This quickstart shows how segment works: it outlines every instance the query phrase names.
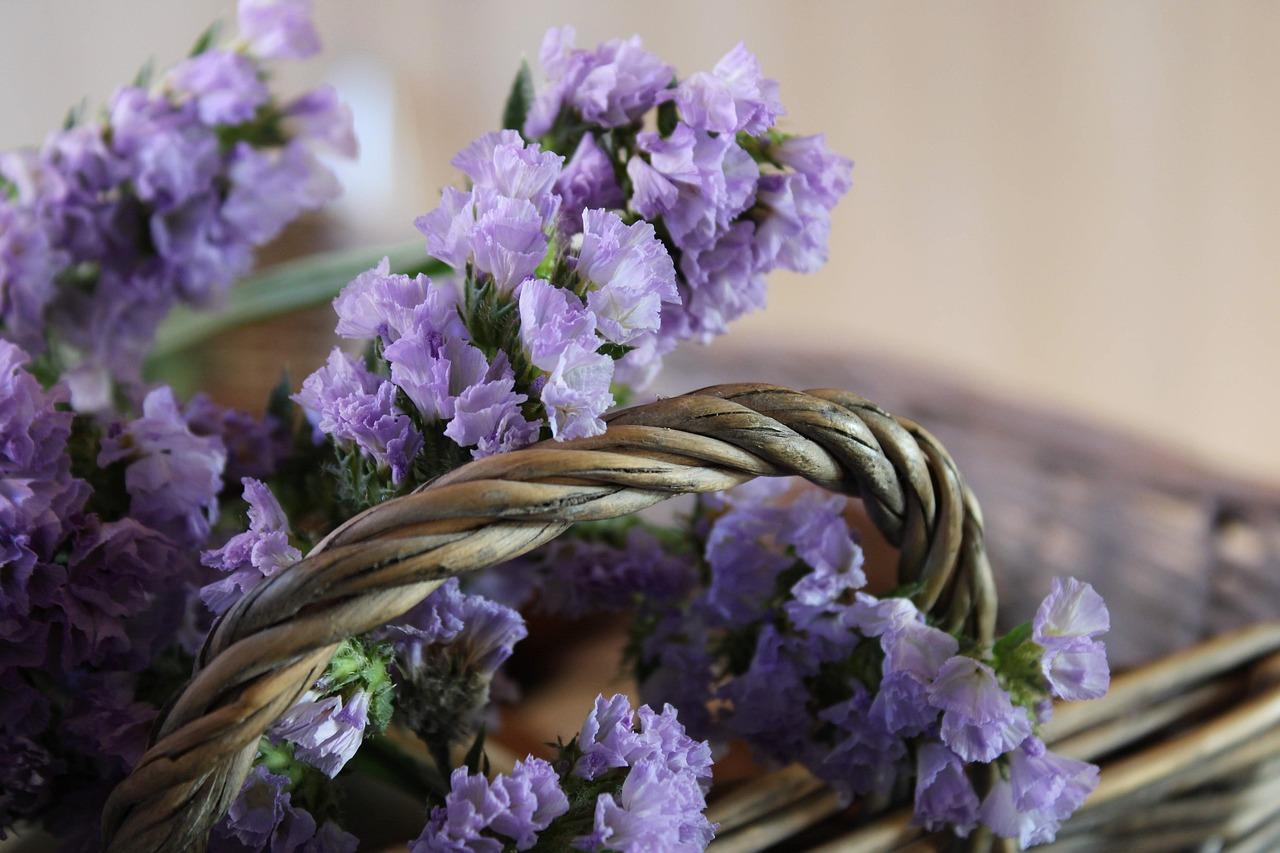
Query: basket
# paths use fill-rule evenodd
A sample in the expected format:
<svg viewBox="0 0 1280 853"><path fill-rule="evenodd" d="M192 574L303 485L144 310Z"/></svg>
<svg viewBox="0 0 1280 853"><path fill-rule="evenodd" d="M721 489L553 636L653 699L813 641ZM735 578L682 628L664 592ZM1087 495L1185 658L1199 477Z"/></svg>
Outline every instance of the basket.
<svg viewBox="0 0 1280 853"><path fill-rule="evenodd" d="M111 797L104 814L104 833L111 851L200 849L209 828L229 806L252 762L259 736L322 673L337 643L404 613L450 576L506 561L554 538L576 521L622 516L681 493L719 490L758 476L799 475L823 487L862 498L871 521L899 551L899 580L922 582L916 601L944 626L986 641L996 632L996 598L978 506L942 445L911 420L893 417L861 397L839 391L796 392L765 385L719 386L615 413L604 436L547 444L470 463L409 495L372 508L333 531L307 558L256 587L216 624L198 657L194 679L163 711L146 755ZM1280 837L1280 685L1280 625L1261 625L1217 640L1117 679L1106 699L1062 709L1043 734L1062 753L1103 763L1102 783L1082 810L1063 828L1056 846L1065 849L1177 849L1217 838L1236 849L1265 850ZM950 835L924 836L911 826L908 811L872 818L840 807L833 796L798 768L786 768L750 782L713 800L711 818L720 823L718 850L788 849L879 850L944 848L955 841ZM966 843L981 850L993 839L977 833Z"/></svg>

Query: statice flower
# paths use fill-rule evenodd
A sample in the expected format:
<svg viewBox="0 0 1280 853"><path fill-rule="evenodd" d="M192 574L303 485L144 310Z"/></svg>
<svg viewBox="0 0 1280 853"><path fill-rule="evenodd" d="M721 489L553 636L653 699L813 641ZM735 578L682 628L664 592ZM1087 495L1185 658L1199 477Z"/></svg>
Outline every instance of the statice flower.
<svg viewBox="0 0 1280 853"><path fill-rule="evenodd" d="M682 81L670 97L675 101L681 118L692 128L726 134L746 133L752 136L759 136L772 127L778 117L786 113L779 100L777 81L764 78L757 58L741 42L718 62L711 72L699 72Z"/></svg>
<svg viewBox="0 0 1280 853"><path fill-rule="evenodd" d="M342 102L333 86L323 85L290 101L283 109L283 127L289 136L305 139L343 157L354 159L359 154L359 144L354 132L352 113L349 106Z"/></svg>
<svg viewBox="0 0 1280 853"><path fill-rule="evenodd" d="M977 795L965 772L963 763L955 753L941 743L925 742L917 750L916 779L914 798L916 820L928 830L936 831L949 826L960 836L967 837L977 823L980 803Z"/></svg>
<svg viewBox="0 0 1280 853"><path fill-rule="evenodd" d="M248 121L268 98L269 94L254 63L246 55L224 50L212 49L187 59L172 69L167 76L168 84L194 101L198 117L206 125L238 124Z"/></svg>
<svg viewBox="0 0 1280 853"><path fill-rule="evenodd" d="M295 757L333 778L355 754L362 742L369 715L370 694L363 690L358 690L345 700L341 695L321 696L311 689L271 727L270 736L293 743Z"/></svg>
<svg viewBox="0 0 1280 853"><path fill-rule="evenodd" d="M274 853L303 853L307 851L324 851L328 853L354 853L359 843L355 837L343 832L329 821L318 828L314 817L307 811L293 804L287 776L272 773L260 764L251 771L226 815L212 830L209 840L209 850L213 853L249 853L253 851L270 850Z"/></svg>
<svg viewBox="0 0 1280 853"><path fill-rule="evenodd" d="M829 750L820 748L821 758L810 762L818 776L828 782L844 802L850 802L855 795L875 794L882 797L888 794L900 770L900 765L907 753L902 740L886 729L872 712L872 696L859 684L853 686L853 696L819 712L818 718L834 726L834 746Z"/></svg>
<svg viewBox="0 0 1280 853"><path fill-rule="evenodd" d="M240 142L233 151L227 172L231 185L220 212L223 219L242 238L252 244L263 244L277 237L285 226L304 212L318 209L340 195L340 188L333 174L321 165L309 148L300 142L295 141L273 150L261 150Z"/></svg>
<svg viewBox="0 0 1280 853"><path fill-rule="evenodd" d="M709 250L685 252L681 258L681 297L683 305L673 311L672 323L663 331L678 338L693 338L705 343L726 331L729 323L750 312L764 307L766 286L763 269L758 266L756 258L755 223L739 219Z"/></svg>
<svg viewBox="0 0 1280 853"><path fill-rule="evenodd" d="M679 303L680 299L675 286L674 268L667 252L656 238L653 226L646 222L637 222L628 226L614 213L602 210L585 210L582 215L582 242L575 268L587 285L587 305L594 314L599 331L607 340L621 344L629 344L642 334L658 332L660 326L660 311L663 303Z"/></svg>
<svg viewBox="0 0 1280 853"><path fill-rule="evenodd" d="M1022 849L1054 840L1060 824L1079 808L1098 783L1099 771L1096 766L1059 756L1046 750L1042 742L1032 736L1011 754L1008 763L1008 778L1001 777L996 780L981 806L981 821L1002 837L1017 839Z"/></svg>
<svg viewBox="0 0 1280 853"><path fill-rule="evenodd" d="M200 590L200 597L212 612L220 614L263 579L300 560L302 553L289 543L289 525L282 508L268 487L260 481L245 476L242 481L244 499L248 505L249 529L232 537L220 548L203 552L201 558L202 564L228 574L224 579L208 584Z"/></svg>
<svg viewBox="0 0 1280 853"><path fill-rule="evenodd" d="M624 206L625 200L613 162L596 141L594 134L587 132L583 137L555 183L554 190L561 198L561 229L568 234L577 233L583 225L577 213L591 209L618 209Z"/></svg>
<svg viewBox="0 0 1280 853"><path fill-rule="evenodd" d="M673 70L652 54L644 50L639 37L610 40L593 51L573 48L575 30L568 26L550 29L544 37L540 53L540 62L549 84L536 100L524 125L524 134L531 138L542 136L550 131L563 110L572 110L588 123L606 127L618 127L636 121L656 104L659 94L673 80Z"/></svg>
<svg viewBox="0 0 1280 853"><path fill-rule="evenodd" d="M526 144L520 134L512 130L486 133L472 142L451 160L451 164L467 175L475 188L491 190L493 197L530 202L538 212L544 225L551 225L561 201L553 191L565 159L553 152L543 151L537 143Z"/></svg>
<svg viewBox="0 0 1280 853"><path fill-rule="evenodd" d="M528 634L518 612L478 595L463 594L456 579L449 579L434 593L379 635L393 643L395 674L400 687L397 704L405 723L431 744L441 748L461 741L477 728L487 702L494 672L510 657L516 643Z"/></svg>
<svg viewBox="0 0 1280 853"><path fill-rule="evenodd" d="M424 421L449 420L455 415L455 404L459 394L484 380L489 372L489 365L483 353L467 341L466 337L452 334L454 313L450 312L442 323L434 300L427 300L417 307L403 335L385 348L384 357L390 365L391 379L411 400Z"/></svg>
<svg viewBox="0 0 1280 853"><path fill-rule="evenodd" d="M351 442L381 466L389 467L393 483L399 483L405 479L414 458L422 445L422 436L396 402L397 386L388 380L381 380L335 346L326 364L305 380L300 391L292 397L305 411L314 428L317 441L326 435L339 442Z"/></svg>
<svg viewBox="0 0 1280 853"><path fill-rule="evenodd" d="M525 418L521 407L529 397L514 390L514 379L508 375L501 378L475 384L461 391L455 398L453 417L443 433L462 447L474 447L472 454L475 459L520 448L536 441L540 431L540 425Z"/></svg>
<svg viewBox="0 0 1280 853"><path fill-rule="evenodd" d="M226 458L225 449L216 437L195 435L184 419L171 389L163 386L148 393L143 403L143 416L126 424L114 426L103 441L97 464L104 467L123 460L125 464L125 484L131 498L130 512L136 518L171 537L175 543L197 546L207 538L211 524L216 517Z"/></svg>
<svg viewBox="0 0 1280 853"><path fill-rule="evenodd" d="M944 662L929 689L929 702L942 711L941 734L942 741L965 761L988 762L1012 749L1032 733L1026 708L1013 706L1009 696L1000 686L991 667L973 658L957 655Z"/></svg>
<svg viewBox="0 0 1280 853"><path fill-rule="evenodd" d="M54 275L62 264L58 251L51 245L48 236L31 213L0 197L0 327L17 343L37 351L43 347L43 313L54 294Z"/></svg>
<svg viewBox="0 0 1280 853"><path fill-rule="evenodd" d="M1071 578L1054 578L1050 594L1040 605L1033 622L1032 639L1044 649L1041 664L1043 673L1055 695L1068 700L1080 700L1097 698L1105 694L1109 684L1109 672L1104 644L1094 638L1110 629L1109 613L1101 597L1090 585Z"/></svg>
<svg viewBox="0 0 1280 853"><path fill-rule="evenodd" d="M466 850L500 852L506 843L513 844L516 850L528 850L537 843L538 834L570 808L552 764L541 759L529 757L516 763L510 773L497 775L491 782L460 767L453 771L444 805L435 808L421 834L410 846L411 853L429 853Z"/></svg>
<svg viewBox="0 0 1280 853"><path fill-rule="evenodd" d="M347 285L332 302L339 319L335 330L342 338L361 339L379 338L385 346L392 344L412 326L426 327L441 337L461 337L466 333L457 311L456 297L452 289L434 286L431 279L420 274L412 278L405 275L391 274L389 258L384 257L374 268L360 274Z"/></svg>
<svg viewBox="0 0 1280 853"><path fill-rule="evenodd" d="M238 23L241 35L248 43L254 54L265 59L303 59L317 53L320 48L319 38L311 19L311 0L240 0L238 7Z"/></svg>
<svg viewBox="0 0 1280 853"><path fill-rule="evenodd" d="M272 475L289 451L287 434L278 419L270 414L259 418L246 412L217 404L207 394L197 393L183 406L183 415L194 435L215 437L221 441L227 453L224 483L236 482L248 477L261 479Z"/></svg>

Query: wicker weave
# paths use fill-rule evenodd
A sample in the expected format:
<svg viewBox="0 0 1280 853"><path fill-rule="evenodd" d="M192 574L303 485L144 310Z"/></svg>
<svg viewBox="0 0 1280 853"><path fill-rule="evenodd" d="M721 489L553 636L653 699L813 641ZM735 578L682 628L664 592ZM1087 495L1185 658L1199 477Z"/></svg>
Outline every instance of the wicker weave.
<svg viewBox="0 0 1280 853"><path fill-rule="evenodd" d="M114 791L103 819L111 851L196 849L238 791L263 731L322 672L338 641L373 628L411 608L448 576L501 562L551 540L575 521L624 515L679 493L718 490L757 476L798 474L822 486L863 498L869 515L900 554L899 578L925 580L918 602L947 626L989 641L995 627L995 598L977 506L939 443L909 420L893 418L860 397L836 391L795 392L769 386L721 386L615 414L605 435L591 440L544 445L471 463L411 495L374 508L342 526L301 562L258 586L217 624L198 660L194 679L164 713L153 744L131 776ZM1179 849L1214 838L1242 850L1267 850L1280 836L1276 807L1280 774L1280 625L1269 625L1218 640L1116 680L1106 699L1062 708L1044 734L1060 752L1105 763L1101 787L1058 837L1061 849ZM923 838L904 811L874 819L840 809L833 796L799 768L789 768L754 781L713 801L711 817L721 823L717 850L800 849L862 850L939 849L952 841L942 834Z"/></svg>

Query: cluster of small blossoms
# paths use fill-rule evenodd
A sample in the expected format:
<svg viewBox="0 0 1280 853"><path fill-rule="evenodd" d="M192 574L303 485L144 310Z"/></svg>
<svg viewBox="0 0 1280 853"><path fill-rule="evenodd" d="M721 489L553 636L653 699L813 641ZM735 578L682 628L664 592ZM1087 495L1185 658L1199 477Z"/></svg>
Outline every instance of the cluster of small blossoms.
<svg viewBox="0 0 1280 853"><path fill-rule="evenodd" d="M639 217L652 223L676 264L679 299L665 310L660 328L631 354L630 376L643 377L656 369L659 357L684 339L706 340L725 331L729 322L765 304L765 274L778 267L812 273L826 261L831 209L850 188L852 163L828 150L822 136L796 136L775 130L776 119L785 114L775 81L765 77L755 56L739 43L711 69L678 81L672 68L644 49L638 37L609 41L592 50L575 49L572 27L549 30L539 56L548 81L523 121L523 136L569 158L559 187L570 215L562 218L565 233L578 232L577 209L584 206L620 210L627 219ZM656 130L645 130L647 117L656 110Z"/></svg>
<svg viewBox="0 0 1280 853"><path fill-rule="evenodd" d="M1031 623L1009 633L989 649L973 647L931 624L907 597L867 595L862 553L844 517L846 499L810 488L797 491L784 481L756 482L704 501L693 533L701 543L709 580L684 602L639 622L633 652L644 698L676 703L694 734L721 741L744 740L766 764L803 763L844 797L887 797L914 774L916 819L930 830L948 827L963 837L980 823L1027 846L1049 840L1097 783L1097 767L1048 752L1035 733L1050 712L1049 696L1072 700L1098 698L1109 686L1105 650L1096 636L1109 628L1106 606L1088 584L1058 579ZM1001 768L994 785L981 799L969 778L970 768L994 762Z"/></svg>
<svg viewBox="0 0 1280 853"><path fill-rule="evenodd" d="M242 0L239 11L240 39L222 46L204 37L191 56L153 82L143 79L117 90L100 116L77 118L38 147L0 154L0 334L48 362L47 373L64 375L77 411L109 411L117 390L133 391L158 323L175 304L208 305L251 266L254 249L274 238L289 221L337 196L337 181L312 151L321 146L352 157L356 149L349 112L329 86L283 102L268 90L263 60L302 58L319 50L306 0Z"/></svg>
<svg viewBox="0 0 1280 853"><path fill-rule="evenodd" d="M646 705L634 711L625 695L608 698L599 695L578 736L560 749L552 762L530 756L491 780L460 767L453 772L444 804L434 809L420 836L411 844L411 852L528 850L532 848L637 853L654 850L693 851L705 849L716 830L703 813L711 776L710 746L689 737L671 705L658 714Z"/></svg>

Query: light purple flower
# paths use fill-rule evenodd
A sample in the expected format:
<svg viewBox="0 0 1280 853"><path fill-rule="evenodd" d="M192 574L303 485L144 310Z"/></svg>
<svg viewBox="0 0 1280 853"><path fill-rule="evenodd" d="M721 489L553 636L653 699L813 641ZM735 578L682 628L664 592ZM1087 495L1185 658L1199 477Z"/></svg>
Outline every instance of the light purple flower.
<svg viewBox="0 0 1280 853"><path fill-rule="evenodd" d="M253 53L264 59L304 59L320 51L320 41L311 18L311 0L240 0L238 7L238 24L241 37L247 40Z"/></svg>
<svg viewBox="0 0 1280 853"><path fill-rule="evenodd" d="M1090 585L1071 578L1054 578L1049 596L1042 602L1033 621L1032 638L1045 650L1041 659L1042 671L1055 695L1070 700L1082 700L1098 698L1105 694L1109 686L1109 671L1104 644L1093 638L1109 629L1109 614L1104 601Z"/></svg>
<svg viewBox="0 0 1280 853"><path fill-rule="evenodd" d="M339 99L335 88L330 85L323 85L291 101L283 110L282 127L289 138L299 138L309 142L321 144L340 156L353 159L358 157L359 147L354 129L352 113L348 105Z"/></svg>
<svg viewBox="0 0 1280 853"><path fill-rule="evenodd" d="M501 813L504 805L483 775L471 775L464 766L453 769L450 781L450 791L446 796L444 805L435 807L421 834L410 844L410 853L459 853L466 850L475 853L501 853L504 845L499 839L480 835Z"/></svg>
<svg viewBox="0 0 1280 853"><path fill-rule="evenodd" d="M443 648L456 671L471 671L489 677L510 657L516 643L527 635L523 618L516 611L480 596L462 593L456 579L452 577L422 603L406 614L390 636L397 649L397 664L406 674L430 666L429 658Z"/></svg>
<svg viewBox="0 0 1280 853"><path fill-rule="evenodd" d="M310 690L271 727L270 735L293 743L296 757L333 778L355 754L361 744L367 723L370 697L367 691L358 690L345 700L339 694L323 697Z"/></svg>
<svg viewBox="0 0 1280 853"><path fill-rule="evenodd" d="M705 555L711 570L711 582L706 594L708 608L724 626L739 627L761 619L762 611L773 592L777 576L794 562L785 554L779 540L789 517L784 508L762 503L735 506L715 520L707 537Z"/></svg>
<svg viewBox="0 0 1280 853"><path fill-rule="evenodd" d="M503 196L486 187L480 187L473 191L475 198L476 223L470 237L473 263L477 269L490 275L499 291L509 293L534 273L547 251L548 241L543 229L543 220L532 202L522 199Z"/></svg>
<svg viewBox="0 0 1280 853"><path fill-rule="evenodd" d="M852 537L843 513L847 504L846 497L806 488L788 508L790 521L781 531L781 541L793 547L799 557L813 569L791 587L792 596L804 605L819 606L833 603L848 591L864 586L867 580L862 568L864 559L862 551Z"/></svg>
<svg viewBox="0 0 1280 853"><path fill-rule="evenodd" d="M924 742L917 749L916 779L914 799L916 820L929 831L937 831L949 827L962 837L967 837L977 823L980 804L978 797L965 773L964 765L956 755L944 745L932 742Z"/></svg>
<svg viewBox="0 0 1280 853"><path fill-rule="evenodd" d="M258 108L268 99L268 92L253 62L242 54L224 50L211 49L185 60L171 70L167 77L168 85L193 98L200 121L209 126L242 124L252 119Z"/></svg>
<svg viewBox="0 0 1280 853"><path fill-rule="evenodd" d="M628 767L630 763L628 757L638 744L638 739L633 729L633 712L627 697L622 694L616 694L607 700L601 695L597 696L593 708L580 728L578 745L581 750L581 757L573 769L574 774L590 781L612 768Z"/></svg>
<svg viewBox="0 0 1280 853"><path fill-rule="evenodd" d="M556 287L543 279L532 279L523 283L518 293L521 342L534 366L549 372L555 369L563 353L572 347L595 351L600 344L596 336L596 319L594 314L583 306L580 300L570 291Z"/></svg>
<svg viewBox="0 0 1280 853"><path fill-rule="evenodd" d="M338 441L352 441L378 463L390 467L394 483L402 482L422 444L422 438L407 415L403 414L395 404L396 385L389 381L382 381L335 346L325 366L312 373L304 382L301 390L292 397L305 410L319 437L327 435Z"/></svg>
<svg viewBox="0 0 1280 853"><path fill-rule="evenodd" d="M584 134L573 154L556 181L554 189L561 197L561 228L568 234L577 233L581 226L580 212L588 208L621 209L625 203L625 198L619 185L614 166L609 157L597 143L593 133Z"/></svg>
<svg viewBox="0 0 1280 853"><path fill-rule="evenodd" d="M1006 838L1016 838L1022 848L1053 841L1060 825L1082 805L1099 781L1099 769L1094 765L1060 756L1048 751L1037 738L1029 738L1009 756L1009 777L997 779L981 806L981 821L999 835Z"/></svg>
<svg viewBox="0 0 1280 853"><path fill-rule="evenodd" d="M561 201L553 191L565 159L554 152L543 151L537 143L526 144L518 132L511 129L486 133L472 142L452 159L451 163L470 178L476 188L492 190L492 194L513 200L530 202L541 217L541 225L548 226L553 222Z"/></svg>
<svg viewBox="0 0 1280 853"><path fill-rule="evenodd" d="M440 204L430 212L417 218L414 224L427 239L427 253L457 270L464 268L472 252L472 236L476 223L475 200L471 192L466 192L447 186L442 193Z"/></svg>
<svg viewBox="0 0 1280 853"><path fill-rule="evenodd" d="M243 143L236 145L228 172L231 185L220 214L249 244L267 243L302 212L317 209L340 195L340 187L333 173L299 142L291 142L276 150L260 150Z"/></svg>
<svg viewBox="0 0 1280 853"><path fill-rule="evenodd" d="M461 337L446 337L446 331L434 327L433 306L424 302L414 314L414 319L406 333L385 349L384 354L391 367L391 379L407 395L426 422L453 419L457 396L467 389L484 381L489 366L482 352Z"/></svg>
<svg viewBox="0 0 1280 853"><path fill-rule="evenodd" d="M221 159L215 132L197 121L193 105L189 104L184 108L175 106L162 97L154 97L139 88L122 88L116 94L110 104L111 145L113 153L121 157L128 167L132 184L139 198L161 211L173 208L210 190L215 176L221 168Z"/></svg>
<svg viewBox="0 0 1280 853"><path fill-rule="evenodd" d="M637 138L638 148L649 155L648 165L637 155L627 165L635 187L632 205L644 218L662 217L674 242L683 250L699 250L709 248L727 231L732 221L755 201L759 168L749 154L729 135L713 136L703 131L697 131L682 123L666 139L653 132L640 133Z"/></svg>
<svg viewBox="0 0 1280 853"><path fill-rule="evenodd" d="M654 228L649 222L637 222L628 226L613 212L602 210L584 210L582 216L582 244L576 261L576 270L588 284L587 304L596 317L598 329L605 338L616 343L627 344L646 332L656 332L659 328L662 303L679 303L673 264L664 246L656 237Z"/></svg>
<svg viewBox="0 0 1280 853"><path fill-rule="evenodd" d="M569 811L569 802L561 788L555 769L545 760L530 756L516 763L510 773L497 775L491 785L491 792L503 805L503 809L489 823L489 830L513 840L517 850L530 849L537 841L537 834L549 827L552 821Z"/></svg>
<svg viewBox="0 0 1280 853"><path fill-rule="evenodd" d="M528 398L514 390L514 380L509 376L472 385L458 394L454 406L454 414L444 433L461 447L473 447L472 456L478 458L519 448L537 441L540 429L540 424L526 420L520 407Z"/></svg>
<svg viewBox="0 0 1280 853"><path fill-rule="evenodd" d="M762 271L757 267L755 257L755 224L746 220L738 220L708 249L684 251L681 258L681 286L683 305L672 310L672 323L664 319L663 335L674 335L680 338L695 338L705 343L714 336L726 332L729 323L748 313L763 308L765 304L766 282Z"/></svg>
<svg viewBox="0 0 1280 853"><path fill-rule="evenodd" d="M546 409L553 437L559 440L590 437L605 432L605 424L600 416L615 404L610 388L613 373L613 360L608 356L573 344L561 352L556 364L541 391L540 397Z"/></svg>
<svg viewBox="0 0 1280 853"><path fill-rule="evenodd" d="M466 332L457 308L457 295L454 288L433 283L431 279L421 274L414 277L390 273L389 259L385 257L372 269L361 273L347 285L333 301L333 307L339 318L335 331L340 336L353 339L381 338L384 344L391 344L413 326L420 326L442 337L464 337ZM414 315L424 303L428 306L417 320Z"/></svg>
<svg viewBox="0 0 1280 853"><path fill-rule="evenodd" d="M812 720L804 702L795 700L808 694L803 679L811 673L804 668L805 662L790 654L786 638L771 624L766 624L760 633L752 660L746 672L733 678L719 692L719 697L732 703L733 712L723 724L728 733L747 739L754 752L769 762L786 763L806 753Z"/></svg>
<svg viewBox="0 0 1280 853"><path fill-rule="evenodd" d="M704 817L705 798L698 784L686 774L670 774L654 762L646 761L632 767L617 796L605 792L597 798L592 833L574 841L574 848L590 851L618 851L622 853L641 853L652 850L680 852L704 850L714 836L715 827Z"/></svg>
<svg viewBox="0 0 1280 853"><path fill-rule="evenodd" d="M779 141L770 144L768 151L770 157L784 166L805 177L808 191L812 193L829 208L834 207L852 186L853 162L833 152L828 148L823 134L807 136L785 136Z"/></svg>
<svg viewBox="0 0 1280 853"><path fill-rule="evenodd" d="M197 545L204 541L216 516L226 453L219 439L194 435L184 419L171 388L161 387L149 392L144 400L142 416L124 426L116 425L103 440L97 463L103 467L126 459L125 484L131 498L130 511L134 517L169 536L178 544Z"/></svg>
<svg viewBox="0 0 1280 853"><path fill-rule="evenodd" d="M249 529L232 537L221 548L202 552L201 559L202 564L226 573L227 577L203 587L199 595L212 612L220 614L263 579L302 559L301 551L289 544L289 525L282 508L268 487L260 481L245 476L242 481L244 499L248 504Z"/></svg>
<svg viewBox="0 0 1280 853"><path fill-rule="evenodd" d="M885 651L881 684L872 704L871 713L888 731L901 736L914 736L929 730L938 717L938 710L929 704L928 688L945 662L958 651L958 640L945 632L912 620L895 631L882 635L881 644Z"/></svg>
<svg viewBox="0 0 1280 853"><path fill-rule="evenodd" d="M434 853L438 851L480 851L498 853L504 848L502 840L480 833L487 832L511 839L517 850L526 850L537 844L537 835L570 808L553 767L542 759L528 757L517 762L510 773L497 775L491 783L479 774L471 775L462 767L453 770L444 805L434 809L422 833L410 846L411 853Z"/></svg>
<svg viewBox="0 0 1280 853"><path fill-rule="evenodd" d="M697 72L681 82L672 96L679 110L681 119L693 128L725 134L744 132L752 136L759 136L772 127L778 116L786 114L778 98L778 85L775 80L764 78L757 58L740 42L716 64L712 72Z"/></svg>
<svg viewBox="0 0 1280 853"><path fill-rule="evenodd" d="M550 29L544 37L540 52L540 63L549 83L539 94L526 120L523 133L529 137L541 136L549 131L563 108L573 109L589 123L605 127L618 127L637 121L656 104L658 95L673 79L673 70L644 48L638 36L605 42L592 51L573 48L575 30L568 26Z"/></svg>
<svg viewBox="0 0 1280 853"><path fill-rule="evenodd" d="M1030 720L1024 708L1013 706L1009 696L999 685L990 667L972 658L957 655L944 662L929 689L929 701L943 712L941 734L942 741L966 762L988 762L1016 747L1031 733Z"/></svg>

